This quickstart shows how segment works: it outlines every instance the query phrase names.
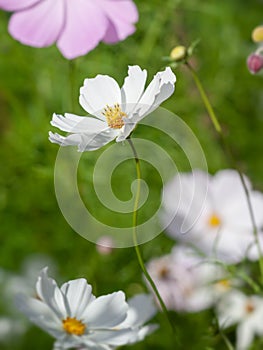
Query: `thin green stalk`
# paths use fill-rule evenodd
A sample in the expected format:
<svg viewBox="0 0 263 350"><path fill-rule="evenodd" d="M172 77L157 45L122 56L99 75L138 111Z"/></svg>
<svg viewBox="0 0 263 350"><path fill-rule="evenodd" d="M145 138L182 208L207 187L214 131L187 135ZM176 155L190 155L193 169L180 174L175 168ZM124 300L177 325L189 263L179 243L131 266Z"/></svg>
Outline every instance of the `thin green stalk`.
<svg viewBox="0 0 263 350"><path fill-rule="evenodd" d="M226 346L228 350L234 350L234 348L232 344L231 344L229 340L221 330L219 330L220 335L225 343Z"/></svg>
<svg viewBox="0 0 263 350"><path fill-rule="evenodd" d="M222 130L220 125L215 114L212 106L209 100L207 95L204 90L200 80L199 80L198 76L195 71L187 61L186 64L186 65L189 69L192 75L200 94L202 99L204 103L208 113L215 128L217 132L221 134L222 132Z"/></svg>
<svg viewBox="0 0 263 350"><path fill-rule="evenodd" d="M201 97L206 108L212 123L219 136L219 140L225 152L228 156L232 165L238 173L244 190L248 207L250 217L253 230L253 233L255 240L259 256L259 265L261 277L261 283L263 286L263 257L259 241L258 235L258 231L253 210L250 195L245 181L244 176L240 170L234 158L233 158L231 150L226 141L223 134L222 129L216 116L213 108L206 93L198 76L195 71L187 61L186 64L192 75L198 89Z"/></svg>
<svg viewBox="0 0 263 350"><path fill-rule="evenodd" d="M160 304L161 308L167 319L174 333L176 332L174 325L169 315L168 311L164 302L161 297L157 288L155 284L147 270L143 261L143 260L138 243L137 232L138 215L137 214L139 203L141 184L141 174L140 163L139 158L133 143L129 137L128 140L129 144L133 152L136 166L137 180L137 187L134 205L133 212L133 240L136 253L139 264L142 270L144 275L148 281L154 292Z"/></svg>
<svg viewBox="0 0 263 350"><path fill-rule="evenodd" d="M75 79L76 67L75 60L69 60L69 80L70 90L69 107L71 111L73 111L75 106L75 99L76 101L75 94Z"/></svg>

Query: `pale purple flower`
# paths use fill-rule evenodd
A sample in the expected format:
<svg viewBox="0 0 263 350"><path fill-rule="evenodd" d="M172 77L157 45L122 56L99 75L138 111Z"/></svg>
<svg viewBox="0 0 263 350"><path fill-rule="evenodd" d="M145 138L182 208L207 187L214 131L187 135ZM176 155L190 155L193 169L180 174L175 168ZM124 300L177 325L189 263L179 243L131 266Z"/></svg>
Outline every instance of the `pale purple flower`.
<svg viewBox="0 0 263 350"><path fill-rule="evenodd" d="M134 23L138 21L138 13L135 4L130 0L33 0L0 0L0 9L14 12L10 19L9 26L9 33L17 40L26 45L37 47L45 47L57 43L57 46L63 55L68 59L72 59L86 54L97 46L101 40L106 43L114 43L123 40L135 31Z"/></svg>
<svg viewBox="0 0 263 350"><path fill-rule="evenodd" d="M219 265L205 260L193 250L187 247L181 246L176 246L171 253L161 257L153 259L148 263L147 268L167 308L170 310L190 312L196 312L210 307L225 293L231 290L232 282L224 269Z"/></svg>

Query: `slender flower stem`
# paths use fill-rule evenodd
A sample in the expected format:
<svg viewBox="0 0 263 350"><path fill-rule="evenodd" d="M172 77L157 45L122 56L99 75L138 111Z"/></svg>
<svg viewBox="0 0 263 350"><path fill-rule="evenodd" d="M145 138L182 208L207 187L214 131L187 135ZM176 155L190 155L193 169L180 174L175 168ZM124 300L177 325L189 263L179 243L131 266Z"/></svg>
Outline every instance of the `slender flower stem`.
<svg viewBox="0 0 263 350"><path fill-rule="evenodd" d="M212 106L210 102L206 93L205 92L200 80L199 79L195 71L192 67L187 61L186 64L192 74L194 80L207 110L213 124L217 132L221 134L222 132L222 130L214 111Z"/></svg>
<svg viewBox="0 0 263 350"><path fill-rule="evenodd" d="M139 204L141 184L141 174L140 163L138 155L132 140L129 137L127 140L133 152L136 166L137 180L137 187L134 205L133 214L133 241L138 261L141 268L145 277L148 281L154 292L160 304L162 310L168 320L174 334L176 331L165 304L161 297L157 288L155 284L147 270L143 261L138 242L137 233L138 216L137 213Z"/></svg>
<svg viewBox="0 0 263 350"><path fill-rule="evenodd" d="M69 100L70 110L72 110L73 112L75 105L75 99L76 101L75 94L75 78L76 66L76 62L73 60L69 60L69 78L70 92L70 96Z"/></svg>
<svg viewBox="0 0 263 350"><path fill-rule="evenodd" d="M259 265L261 276L261 283L263 286L263 258L262 251L260 246L259 237L258 231L255 218L251 201L250 194L247 187L244 176L240 170L234 158L233 158L231 150L226 141L223 134L222 129L216 116L213 108L205 91L199 78L197 74L190 64L186 61L186 65L190 71L192 75L201 97L206 108L212 123L219 136L219 140L230 161L232 165L238 173L244 190L248 207L250 217L253 230L253 233L255 240L259 256Z"/></svg>

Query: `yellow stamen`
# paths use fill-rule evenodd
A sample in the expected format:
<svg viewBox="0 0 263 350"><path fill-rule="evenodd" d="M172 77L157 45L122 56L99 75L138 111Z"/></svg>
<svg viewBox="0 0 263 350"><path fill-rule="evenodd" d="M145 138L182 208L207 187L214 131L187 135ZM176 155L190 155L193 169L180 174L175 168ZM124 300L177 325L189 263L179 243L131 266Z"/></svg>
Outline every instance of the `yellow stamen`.
<svg viewBox="0 0 263 350"><path fill-rule="evenodd" d="M208 222L210 226L215 227L220 226L221 222L220 218L215 214L212 214L209 218Z"/></svg>
<svg viewBox="0 0 263 350"><path fill-rule="evenodd" d="M219 289L224 291L229 289L231 288L231 284L229 280L227 279L223 279L219 281L216 284L216 285L218 288Z"/></svg>
<svg viewBox="0 0 263 350"><path fill-rule="evenodd" d="M85 332L85 325L80 321L75 318L72 318L68 317L62 321L63 323L63 329L69 334L71 334L79 336L83 335Z"/></svg>
<svg viewBox="0 0 263 350"><path fill-rule="evenodd" d="M111 107L107 105L102 114L106 117L106 120L110 128L117 129L123 128L124 124L123 118L127 117L127 114L121 110L120 106L118 103L113 106L115 107Z"/></svg>

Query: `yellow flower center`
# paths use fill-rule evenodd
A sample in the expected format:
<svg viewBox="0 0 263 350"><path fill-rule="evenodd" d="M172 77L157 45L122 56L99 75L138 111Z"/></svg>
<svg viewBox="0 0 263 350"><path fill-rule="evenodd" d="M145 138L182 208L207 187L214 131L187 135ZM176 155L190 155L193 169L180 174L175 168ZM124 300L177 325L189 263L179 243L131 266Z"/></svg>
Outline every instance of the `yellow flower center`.
<svg viewBox="0 0 263 350"><path fill-rule="evenodd" d="M212 214L209 218L208 222L210 226L215 227L216 227L220 226L221 222L220 218L215 214Z"/></svg>
<svg viewBox="0 0 263 350"><path fill-rule="evenodd" d="M68 317L62 321L63 323L63 329L69 334L71 334L79 336L83 335L85 331L85 325L80 321L75 318L72 318Z"/></svg>
<svg viewBox="0 0 263 350"><path fill-rule="evenodd" d="M102 113L105 117L108 124L110 128L117 129L119 129L123 127L124 123L123 118L127 117L127 114L121 110L120 106L117 102L114 106L115 107L111 107L107 105L103 112Z"/></svg>
<svg viewBox="0 0 263 350"><path fill-rule="evenodd" d="M216 284L216 285L218 288L219 289L223 291L227 290L231 288L231 284L229 280L227 279L223 279L219 281Z"/></svg>

